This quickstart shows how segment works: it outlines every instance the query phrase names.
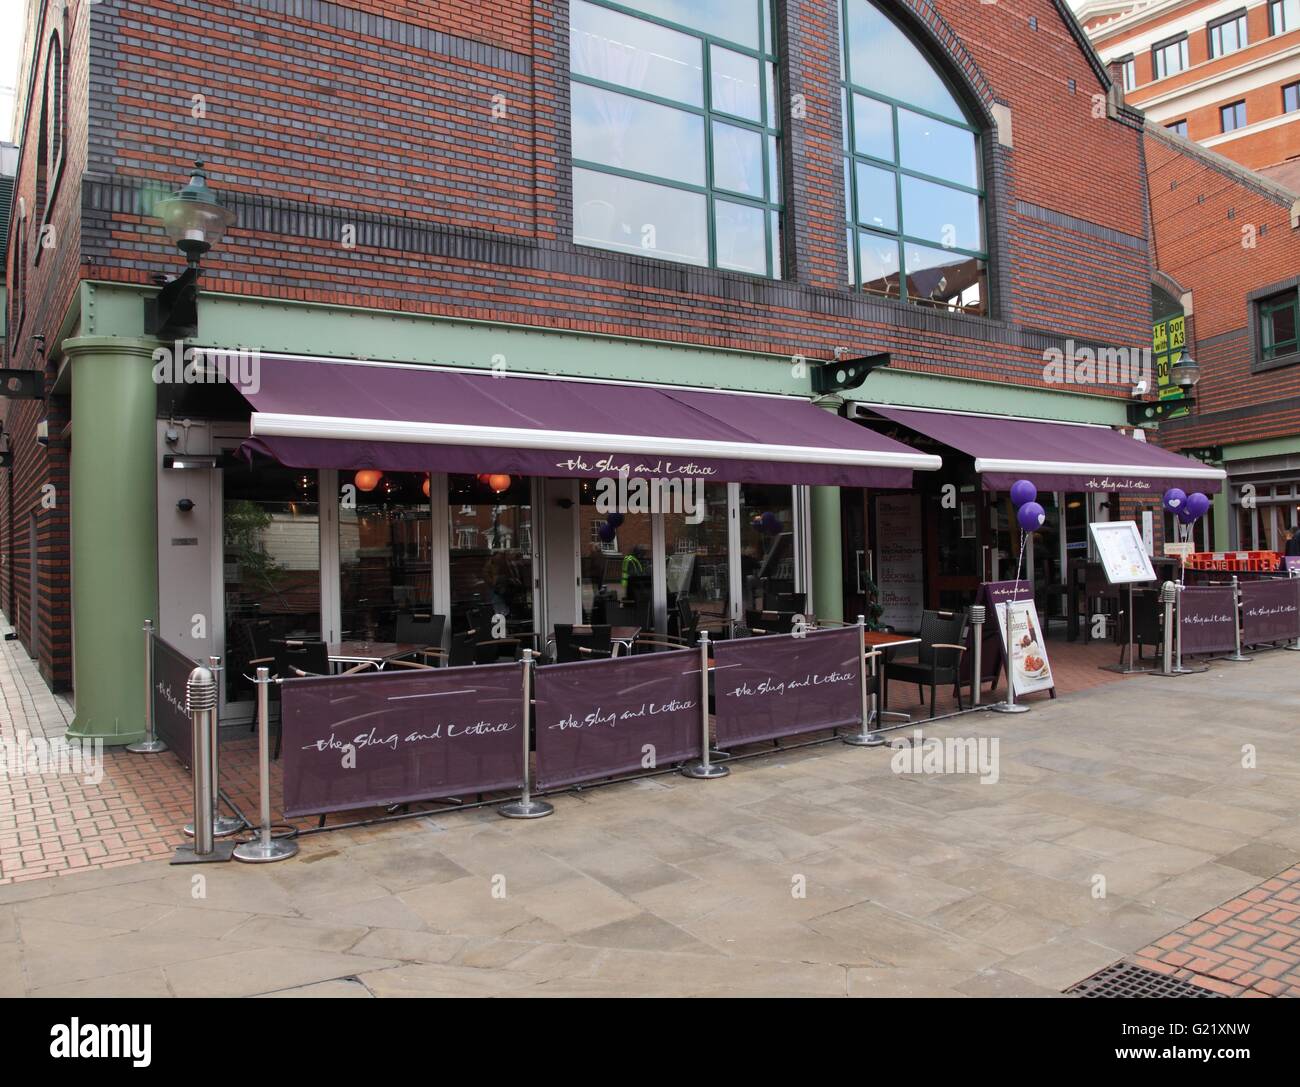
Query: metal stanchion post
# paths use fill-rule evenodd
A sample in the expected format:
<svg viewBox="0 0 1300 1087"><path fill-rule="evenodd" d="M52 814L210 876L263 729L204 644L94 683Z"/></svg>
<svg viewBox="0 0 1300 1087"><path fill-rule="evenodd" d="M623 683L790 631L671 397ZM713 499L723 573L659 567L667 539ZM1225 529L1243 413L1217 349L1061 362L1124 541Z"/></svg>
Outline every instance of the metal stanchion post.
<svg viewBox="0 0 1300 1087"><path fill-rule="evenodd" d="M1167 581L1162 584L1160 592L1160 598L1164 606L1163 653L1163 675L1173 675L1173 653L1175 637L1174 622L1174 603L1177 593L1176 587L1172 581Z"/></svg>
<svg viewBox="0 0 1300 1087"><path fill-rule="evenodd" d="M1222 659L1235 662L1247 662L1253 659L1242 654L1242 643L1240 597L1239 579L1234 575L1231 580L1233 603L1234 639L1235 648L1233 654Z"/></svg>
<svg viewBox="0 0 1300 1087"><path fill-rule="evenodd" d="M1012 664L1012 650L1011 625L1012 605L1019 596L1019 592L1015 591L1012 600L1007 601L1006 607L1004 666L1007 688L1007 696L1005 701L991 705L989 709L996 712L1014 714L1030 711L1030 706L1016 702L1015 697Z"/></svg>
<svg viewBox="0 0 1300 1087"><path fill-rule="evenodd" d="M267 667L260 667L256 670L257 708L259 739L260 837L236 846L233 851L234 859L252 863L274 862L291 858L299 851L298 843L285 838L276 839L272 836L270 784L269 692L272 681Z"/></svg>
<svg viewBox="0 0 1300 1087"><path fill-rule="evenodd" d="M523 785L521 799L507 803L497 809L501 816L514 819L530 819L548 816L555 810L549 802L533 799L531 794L530 729L532 698L532 670L534 655L533 649L524 649L523 654L523 692L522 709Z"/></svg>
<svg viewBox="0 0 1300 1087"><path fill-rule="evenodd" d="M209 669L213 676L214 688L217 692L217 699L212 706L212 726L209 732L211 780L210 792L212 803L211 826L213 835L218 838L228 837L245 829L247 824L240 818L222 815L220 811L219 736L219 698L221 665L219 656L209 656ZM194 834L193 824L185 826L185 833Z"/></svg>
<svg viewBox="0 0 1300 1087"><path fill-rule="evenodd" d="M1297 603L1300 604L1300 571L1292 569L1287 572L1292 584L1296 588L1297 596ZM1297 636L1293 644L1283 646L1284 649L1294 651L1300 651L1300 632Z"/></svg>
<svg viewBox="0 0 1300 1087"><path fill-rule="evenodd" d="M192 825L193 841L177 848L172 864L203 863L230 860L233 846L230 842L214 843L211 819L214 799L211 759L211 733L214 728L218 695L217 686L211 670L199 665L190 674L186 687L186 704L192 723L194 821Z"/></svg>
<svg viewBox="0 0 1300 1087"><path fill-rule="evenodd" d="M876 671L876 661L879 654L874 651L866 653L865 636L865 617L859 614L857 621L860 643L862 647L862 661L860 673L861 693L861 728L859 732L842 737L843 742L852 746L869 747L881 746L886 742L882 735L872 730L872 723L879 719L877 700L879 696L875 681ZM868 695L867 668L866 663L869 658L871 665L870 699Z"/></svg>
<svg viewBox="0 0 1300 1087"><path fill-rule="evenodd" d="M982 652L983 626L986 620L986 609L984 605L972 605L969 611L969 620L973 630L972 693L972 706L978 708L980 704L982 681Z"/></svg>
<svg viewBox="0 0 1300 1087"><path fill-rule="evenodd" d="M126 746L128 752L152 754L168 751L167 744L156 737L153 710L153 645L154 631L152 619L145 619L143 628L144 638L145 714L145 739Z"/></svg>
<svg viewBox="0 0 1300 1087"><path fill-rule="evenodd" d="M701 731L702 755L700 760L686 764L681 771L684 776L699 779L721 778L729 775L729 768L711 762L711 740L709 728L708 700L709 684L709 637L707 631L701 631L699 637L701 682Z"/></svg>

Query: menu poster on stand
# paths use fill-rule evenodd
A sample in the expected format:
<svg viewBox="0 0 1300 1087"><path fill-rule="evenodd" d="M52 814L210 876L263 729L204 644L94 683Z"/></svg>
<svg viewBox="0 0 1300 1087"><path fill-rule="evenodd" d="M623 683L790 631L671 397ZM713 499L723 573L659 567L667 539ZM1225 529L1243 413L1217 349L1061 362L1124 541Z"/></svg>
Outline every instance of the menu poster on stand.
<svg viewBox="0 0 1300 1087"><path fill-rule="evenodd" d="M1092 522L1089 527L1099 560L1110 584L1130 584L1154 581L1156 576L1141 533L1136 522L1131 521Z"/></svg>
<svg viewBox="0 0 1300 1087"><path fill-rule="evenodd" d="M996 604L997 625L1002 648L1007 651L1006 643L1009 635L1010 645L1007 657L1010 661L1009 680L1017 696L1047 690L1054 692L1054 680L1041 627L1033 600L1012 600Z"/></svg>
<svg viewBox="0 0 1300 1087"><path fill-rule="evenodd" d="M921 500L920 495L881 495L876 498L877 582L880 603L883 609L880 622L899 631L914 632L919 630L924 606L923 581L924 573L922 531Z"/></svg>

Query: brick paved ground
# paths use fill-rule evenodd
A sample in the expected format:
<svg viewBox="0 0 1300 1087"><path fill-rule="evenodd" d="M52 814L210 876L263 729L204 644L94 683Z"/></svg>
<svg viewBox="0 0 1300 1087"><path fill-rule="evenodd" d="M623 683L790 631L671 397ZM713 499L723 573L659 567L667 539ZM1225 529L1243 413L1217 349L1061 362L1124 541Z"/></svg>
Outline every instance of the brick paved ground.
<svg viewBox="0 0 1300 1087"><path fill-rule="evenodd" d="M1292 866L1273 878L1210 911L1138 952L1132 960L1150 969L1198 984L1229 996L1277 996L1300 997L1300 866Z"/></svg>

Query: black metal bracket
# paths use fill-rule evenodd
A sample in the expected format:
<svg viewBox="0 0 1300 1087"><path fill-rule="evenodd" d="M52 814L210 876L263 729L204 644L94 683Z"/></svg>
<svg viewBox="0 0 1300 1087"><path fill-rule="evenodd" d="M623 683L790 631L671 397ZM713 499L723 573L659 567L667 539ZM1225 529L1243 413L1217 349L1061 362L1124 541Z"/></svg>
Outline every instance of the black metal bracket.
<svg viewBox="0 0 1300 1087"><path fill-rule="evenodd" d="M1130 402L1127 406L1128 423L1133 426L1156 423L1169 418L1176 412L1185 411L1194 405L1194 397L1184 392L1183 396L1161 400L1139 401Z"/></svg>
<svg viewBox="0 0 1300 1087"><path fill-rule="evenodd" d="M198 269L191 265L180 275L166 283L155 296L144 298L144 329L147 334L166 340L182 339L196 336L198 328L197 301L198 293Z"/></svg>
<svg viewBox="0 0 1300 1087"><path fill-rule="evenodd" d="M25 399L44 400L44 375L40 370L12 369L0 369L0 394L6 398L17 400Z"/></svg>
<svg viewBox="0 0 1300 1087"><path fill-rule="evenodd" d="M862 385L873 370L890 365L890 354L886 352L863 357L813 363L811 372L812 388L815 395L822 395L854 389Z"/></svg>

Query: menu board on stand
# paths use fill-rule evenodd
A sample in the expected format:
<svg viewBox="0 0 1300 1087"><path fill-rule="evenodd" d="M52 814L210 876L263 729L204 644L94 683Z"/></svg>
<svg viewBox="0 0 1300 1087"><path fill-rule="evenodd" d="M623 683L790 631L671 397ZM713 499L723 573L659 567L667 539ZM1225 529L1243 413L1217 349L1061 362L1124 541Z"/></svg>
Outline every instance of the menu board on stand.
<svg viewBox="0 0 1300 1087"><path fill-rule="evenodd" d="M1109 584L1128 586L1127 623L1127 653L1124 663L1103 667L1124 674L1150 671L1134 664L1134 584L1155 582L1156 575L1136 521L1091 522L1089 528L1098 558Z"/></svg>

